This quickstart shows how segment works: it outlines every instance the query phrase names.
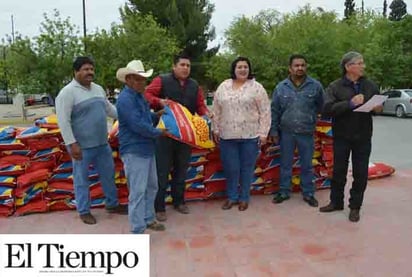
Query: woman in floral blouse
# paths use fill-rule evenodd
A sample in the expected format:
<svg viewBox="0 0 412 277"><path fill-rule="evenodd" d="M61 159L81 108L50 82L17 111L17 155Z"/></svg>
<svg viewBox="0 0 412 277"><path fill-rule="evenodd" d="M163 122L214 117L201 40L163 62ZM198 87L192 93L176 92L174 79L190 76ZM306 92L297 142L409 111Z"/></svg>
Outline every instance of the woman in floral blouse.
<svg viewBox="0 0 412 277"><path fill-rule="evenodd" d="M261 84L254 80L250 61L244 57L239 57L232 62L231 71L231 78L222 82L215 93L212 111L212 126L214 139L220 146L221 158L223 165L226 181L227 192L228 198L221 209L231 209L233 205L239 204L238 209L241 211L247 210L250 196L250 187L253 180L255 165L259 150L259 146L265 144L271 123L270 104L267 93ZM237 189L240 183L240 191Z"/></svg>

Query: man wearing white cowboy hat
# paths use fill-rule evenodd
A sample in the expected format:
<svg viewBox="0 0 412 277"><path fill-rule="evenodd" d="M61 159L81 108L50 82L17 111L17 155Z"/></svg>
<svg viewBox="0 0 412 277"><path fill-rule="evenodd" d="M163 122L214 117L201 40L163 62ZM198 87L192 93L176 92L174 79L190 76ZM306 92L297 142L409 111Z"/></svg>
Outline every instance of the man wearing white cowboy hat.
<svg viewBox="0 0 412 277"><path fill-rule="evenodd" d="M143 65L140 60L134 60L128 63L126 67L118 69L116 75L117 79L125 84L118 98L116 106L118 111L120 153L128 182L129 192L129 211L128 215L132 233L140 234L144 232L146 228L157 231L161 231L165 230L164 225L157 222L155 218L154 203L158 188L157 172L156 167L155 152L156 138L166 134L166 130L159 130L154 127L154 121L158 120L159 113L157 114L151 112L143 94L146 82L146 78L151 76L153 72L152 68L146 72Z"/></svg>

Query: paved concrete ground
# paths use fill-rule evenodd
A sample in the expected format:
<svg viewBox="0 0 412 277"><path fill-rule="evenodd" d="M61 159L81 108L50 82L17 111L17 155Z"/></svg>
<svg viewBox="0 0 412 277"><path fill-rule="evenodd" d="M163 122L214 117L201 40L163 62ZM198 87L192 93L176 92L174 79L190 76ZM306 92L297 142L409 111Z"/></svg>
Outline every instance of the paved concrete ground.
<svg viewBox="0 0 412 277"><path fill-rule="evenodd" d="M390 117L376 117L375 122L375 131L371 161L383 161L396 166L397 172L391 177L370 181L366 194L360 222L352 223L347 220L349 209L331 214L322 214L302 201L300 194L294 194L291 200L279 205L271 204L271 196L253 196L248 210L240 213L236 208L224 212L220 207L223 201L211 201L190 203L191 215L182 215L169 208L168 212L167 231L160 233L151 233L151 276L328 276L412 276L412 267L410 263L412 248L412 156L410 119L398 119ZM0 218L0 233L109 233L121 234L128 233L129 228L126 216L108 214L103 210L93 210L98 220L98 225L89 226L82 223L75 211L28 215L23 217ZM322 205L328 202L329 191L320 191L317 195Z"/></svg>
<svg viewBox="0 0 412 277"><path fill-rule="evenodd" d="M300 194L294 194L290 200L279 205L271 204L271 196L253 196L248 211L240 212L235 208L228 211L221 210L221 200L190 203L191 215L182 215L169 208L168 212L167 231L159 233L151 232L151 276L395 276L412 276L412 267L410 263L412 244L411 232L412 228L412 170L398 172L392 177L370 181L359 223L348 222L348 209L331 214L322 214L302 201ZM129 228L126 216L107 214L103 209L93 210L99 223L93 226L82 224L75 211L28 215L23 217L0 218L0 233L128 233ZM324 204L328 202L329 191L319 191L318 196L320 203Z"/></svg>
<svg viewBox="0 0 412 277"><path fill-rule="evenodd" d="M399 169L412 169L412 149L411 145L412 131L412 118L398 118L390 116L376 116L374 119L374 134L372 140L372 148L371 161L383 161L388 163Z"/></svg>
<svg viewBox="0 0 412 277"><path fill-rule="evenodd" d="M34 119L41 117L46 116L54 112L54 107L42 105L27 106L25 107L27 118L26 122L22 122L22 109L18 108L13 105L1 104L0 107L0 125L6 125L11 124L17 121L21 124L25 124L30 125L32 124Z"/></svg>

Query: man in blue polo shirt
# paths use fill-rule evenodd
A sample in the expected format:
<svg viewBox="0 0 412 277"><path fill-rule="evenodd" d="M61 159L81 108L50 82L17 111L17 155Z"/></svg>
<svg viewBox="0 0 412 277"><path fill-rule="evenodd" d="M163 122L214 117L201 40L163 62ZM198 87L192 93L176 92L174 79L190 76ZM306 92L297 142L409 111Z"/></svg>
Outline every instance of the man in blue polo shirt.
<svg viewBox="0 0 412 277"><path fill-rule="evenodd" d="M154 203L158 189L158 185L155 154L156 138L166 134L166 130L159 130L154 127L154 123L158 121L160 113L151 113L149 106L143 95L146 82L146 78L151 76L153 72L152 68L146 72L142 63L140 60L134 60L128 63L126 67L118 69L116 76L119 81L126 83L118 98L116 106L118 111L120 154L123 162L129 189L129 222L131 226L131 233L140 234L144 232L146 228L157 231L161 231L165 230L164 225L155 221L155 216Z"/></svg>

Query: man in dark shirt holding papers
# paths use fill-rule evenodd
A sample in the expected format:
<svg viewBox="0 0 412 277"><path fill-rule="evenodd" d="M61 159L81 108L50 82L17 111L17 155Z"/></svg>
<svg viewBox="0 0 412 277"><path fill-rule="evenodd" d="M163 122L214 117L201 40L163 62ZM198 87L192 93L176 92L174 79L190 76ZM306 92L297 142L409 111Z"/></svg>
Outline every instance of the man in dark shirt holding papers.
<svg viewBox="0 0 412 277"><path fill-rule="evenodd" d="M326 96L324 108L324 115L332 117L332 122L334 161L333 176L331 184L330 204L320 208L320 212L330 212L343 210L344 206L344 190L347 179L348 163L349 156L351 155L352 161L353 182L350 192L349 207L350 209L349 220L353 222L359 221L360 217L359 213L363 202L364 194L367 185L369 158L371 151L372 124L372 113L382 111L383 106L379 105L373 108L371 112L356 112L355 110L374 96L379 94L379 89L373 82L364 77L365 64L362 55L356 52L348 52L343 57L341 61L341 65L343 72L343 77L331 83L326 91Z"/></svg>

